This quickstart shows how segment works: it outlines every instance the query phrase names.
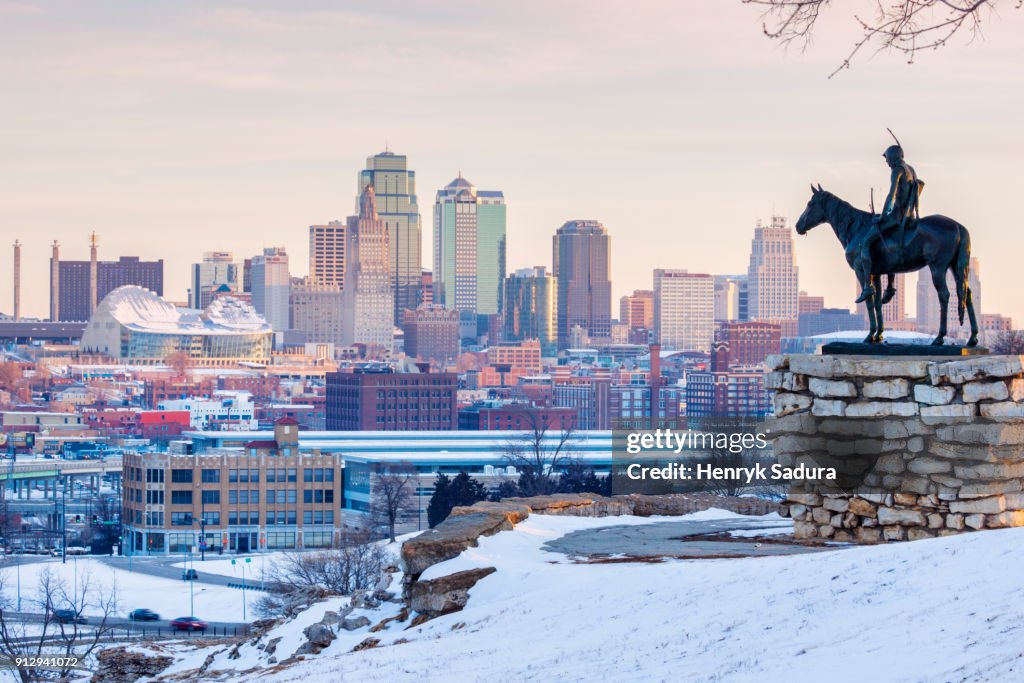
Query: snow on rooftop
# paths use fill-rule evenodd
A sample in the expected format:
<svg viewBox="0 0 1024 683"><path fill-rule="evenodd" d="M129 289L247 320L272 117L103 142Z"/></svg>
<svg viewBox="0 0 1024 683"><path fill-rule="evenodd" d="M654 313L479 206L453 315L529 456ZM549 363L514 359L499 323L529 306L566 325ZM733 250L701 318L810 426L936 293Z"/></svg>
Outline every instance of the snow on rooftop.
<svg viewBox="0 0 1024 683"><path fill-rule="evenodd" d="M101 318L108 316L130 329L143 332L205 334L229 334L243 332L271 332L271 326L249 303L228 297L217 298L204 311L177 307L145 288L133 285L118 287L108 294L98 306L95 316Z"/></svg>

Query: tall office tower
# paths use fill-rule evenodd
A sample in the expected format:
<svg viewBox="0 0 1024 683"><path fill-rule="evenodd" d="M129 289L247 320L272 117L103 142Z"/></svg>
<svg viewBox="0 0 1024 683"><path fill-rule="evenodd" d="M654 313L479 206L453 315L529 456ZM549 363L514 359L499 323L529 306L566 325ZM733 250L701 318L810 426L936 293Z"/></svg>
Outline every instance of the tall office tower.
<svg viewBox="0 0 1024 683"><path fill-rule="evenodd" d="M747 281L748 295L748 319L752 321L774 322L781 325L783 337L795 335L798 317L798 269L794 263L791 233L783 217L773 216L770 226L757 225L752 242Z"/></svg>
<svg viewBox="0 0 1024 683"><path fill-rule="evenodd" d="M270 324L275 333L289 329L290 307L290 278L288 257L284 247L264 248L263 253L252 258L251 273L252 305Z"/></svg>
<svg viewBox="0 0 1024 683"><path fill-rule="evenodd" d="M368 184L362 191L358 216L349 217L346 235L346 260L342 302L343 306L342 341L344 345L363 344L391 349L394 335L394 295L390 266L394 261L390 257L390 231L377 211L374 186ZM417 285L422 272L417 265Z"/></svg>
<svg viewBox="0 0 1024 683"><path fill-rule="evenodd" d="M817 314L824 310L824 296L812 296L801 290L798 295L798 315L812 314Z"/></svg>
<svg viewBox="0 0 1024 683"><path fill-rule="evenodd" d="M362 204L364 188L372 185L376 198L377 214L388 232L390 257L389 270L391 277L394 302L392 320L396 326L401 324L403 310L414 309L421 303L421 281L422 275L421 250L422 228L415 187L415 172L407 169L407 157L386 151L367 158L367 168L360 172L359 178L357 206Z"/></svg>
<svg viewBox="0 0 1024 683"><path fill-rule="evenodd" d="M542 356L551 357L557 355L557 334L556 311L557 285L553 276L542 266L517 270L506 278L504 289L503 320L503 340L511 342L517 342L533 339L539 340Z"/></svg>
<svg viewBox="0 0 1024 683"><path fill-rule="evenodd" d="M13 258L13 319L18 322L21 317L21 244L19 240L15 240L13 245L14 251Z"/></svg>
<svg viewBox="0 0 1024 683"><path fill-rule="evenodd" d="M906 319L906 273L900 273L895 275L893 282L896 293L889 303L883 305L882 310L883 322L887 324L900 324ZM863 302L856 305L856 312L867 317L867 309ZM859 295L862 289L854 278L855 290L854 300ZM888 278L883 278L881 293L884 292Z"/></svg>
<svg viewBox="0 0 1024 683"><path fill-rule="evenodd" d="M664 348L680 351L710 352L714 334L714 279L710 274L690 273L685 270L673 270L655 269L654 274L654 326L655 338Z"/></svg>
<svg viewBox="0 0 1024 683"><path fill-rule="evenodd" d="M506 208L502 191L479 190L460 175L437 193L434 208L434 245L435 301L449 309L474 312L480 315L491 315L500 312L502 302L501 291L506 270Z"/></svg>
<svg viewBox="0 0 1024 683"><path fill-rule="evenodd" d="M343 287L344 281L346 222L334 220L324 225L312 225L309 229L309 277L317 283L324 285L335 285L339 288Z"/></svg>
<svg viewBox="0 0 1024 683"><path fill-rule="evenodd" d="M610 238L603 224L594 220L571 220L560 227L553 238L553 266L558 292L556 307L558 348L562 349L570 347L569 339L573 328L578 326L591 338L598 341L610 339L611 327Z"/></svg>
<svg viewBox="0 0 1024 683"><path fill-rule="evenodd" d="M242 288L242 264L235 261L232 253L224 251L204 252L202 262L192 264L191 271L189 294L189 308L203 310L212 302L215 293L224 285L233 292L240 292Z"/></svg>
<svg viewBox="0 0 1024 683"><path fill-rule="evenodd" d="M292 278L290 294L290 329L306 333L306 342L313 343L332 343L341 346L343 337L343 303L341 286L332 284L323 284L308 276L304 278Z"/></svg>
<svg viewBox="0 0 1024 683"><path fill-rule="evenodd" d="M95 307L93 302L102 300L109 292L126 285L136 285L146 288L159 296L163 296L163 260L147 262L135 257L122 256L116 261L99 261L96 257L95 235L90 238L90 259L82 261L65 261L60 259L58 242L53 243L50 280L51 318L56 321L87 321Z"/></svg>
<svg viewBox="0 0 1024 683"><path fill-rule="evenodd" d="M918 332L934 335L938 332L940 321L940 307L929 269L923 269L918 272L916 296L917 300L916 328ZM965 312L964 325L960 325L957 312L957 299L954 278L951 271L947 271L946 282L950 295L947 307L947 331L951 337L967 337L969 333L969 321ZM977 258L970 258L968 283L972 293L973 306L977 317L980 322L982 311L981 297L982 289L980 278L980 265Z"/></svg>
<svg viewBox="0 0 1024 683"><path fill-rule="evenodd" d="M631 330L640 329L653 330L654 320L654 293L650 290L636 290L631 294L620 297L619 323L626 325Z"/></svg>
<svg viewBox="0 0 1024 683"><path fill-rule="evenodd" d="M715 312L714 316L716 321L741 321L741 298L743 294L746 277L745 275L714 275L715 307Z"/></svg>

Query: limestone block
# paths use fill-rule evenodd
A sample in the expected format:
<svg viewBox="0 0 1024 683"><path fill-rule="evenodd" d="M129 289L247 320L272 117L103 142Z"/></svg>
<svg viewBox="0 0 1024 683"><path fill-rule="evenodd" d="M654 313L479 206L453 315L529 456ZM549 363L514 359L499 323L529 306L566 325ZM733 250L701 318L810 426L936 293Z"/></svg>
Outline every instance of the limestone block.
<svg viewBox="0 0 1024 683"><path fill-rule="evenodd" d="M811 414L816 417L839 416L844 415L846 404L840 400L831 400L815 398L813 402L813 406L811 410Z"/></svg>
<svg viewBox="0 0 1024 683"><path fill-rule="evenodd" d="M925 443L923 438L919 436L914 436L907 440L906 445L907 452L918 453L924 450Z"/></svg>
<svg viewBox="0 0 1024 683"><path fill-rule="evenodd" d="M837 380L831 380L815 377L811 377L809 381L809 389L815 396L823 398L852 398L857 396L857 389L853 382Z"/></svg>
<svg viewBox="0 0 1024 683"><path fill-rule="evenodd" d="M1001 381L993 382L984 382L977 381L965 383L962 387L962 396L965 403L972 403L985 400L998 401L1002 401L1009 398L1009 392L1006 383Z"/></svg>
<svg viewBox="0 0 1024 683"><path fill-rule="evenodd" d="M992 419L1005 418L1024 418L1024 403L1018 403L1007 401L1005 402L990 403L980 404L979 409L980 413L983 417Z"/></svg>
<svg viewBox="0 0 1024 683"><path fill-rule="evenodd" d="M884 526L889 525L912 526L923 526L927 523L924 514L917 510L910 510L886 507L878 508L878 522Z"/></svg>
<svg viewBox="0 0 1024 683"><path fill-rule="evenodd" d="M780 417L806 410L811 406L811 397L799 394L778 392L774 395L774 414Z"/></svg>
<svg viewBox="0 0 1024 683"><path fill-rule="evenodd" d="M807 413L796 413L782 417L771 417L767 422L767 429L772 434L796 433L797 434L815 434L818 430L818 420Z"/></svg>
<svg viewBox="0 0 1024 683"><path fill-rule="evenodd" d="M889 526L883 527L882 531L883 537L885 541L898 541L905 540L905 530L900 526Z"/></svg>
<svg viewBox="0 0 1024 683"><path fill-rule="evenodd" d="M874 528L858 527L854 532L854 537L858 543L863 543L868 544L880 542L881 536L880 529Z"/></svg>
<svg viewBox="0 0 1024 683"><path fill-rule="evenodd" d="M985 518L983 514L969 514L964 517L964 523L966 527L977 530L983 528Z"/></svg>
<svg viewBox="0 0 1024 683"><path fill-rule="evenodd" d="M994 444L1015 446L1024 445L1024 424L1016 423L972 423L968 424L957 424L940 427L935 432L940 441L989 446Z"/></svg>
<svg viewBox="0 0 1024 683"><path fill-rule="evenodd" d="M1009 387L1010 400L1014 401L1024 401L1024 379L1020 378L1017 378L1010 380Z"/></svg>
<svg viewBox="0 0 1024 683"><path fill-rule="evenodd" d="M835 530L833 526L829 525L822 525L818 527L818 535L823 538L830 538L834 534Z"/></svg>
<svg viewBox="0 0 1024 683"><path fill-rule="evenodd" d="M907 531L908 540L915 541L936 537L936 532L925 529L917 528L912 528Z"/></svg>
<svg viewBox="0 0 1024 683"><path fill-rule="evenodd" d="M829 455L839 457L854 455L857 451L858 441L851 441L828 440L825 450Z"/></svg>
<svg viewBox="0 0 1024 683"><path fill-rule="evenodd" d="M947 528L961 530L964 528L964 514L948 514L945 519L945 524Z"/></svg>
<svg viewBox="0 0 1024 683"><path fill-rule="evenodd" d="M1021 356L979 356L963 360L935 363L928 370L932 385L951 384L961 384L972 381L989 378L1010 378L1021 374L1024 370Z"/></svg>
<svg viewBox="0 0 1024 683"><path fill-rule="evenodd" d="M858 516L851 512L847 512L843 514L842 523L842 527L846 529L855 528L858 524Z"/></svg>
<svg viewBox="0 0 1024 683"><path fill-rule="evenodd" d="M964 404L953 404L930 406L920 406L920 413L923 418L967 418L975 416L977 411L977 406L971 402Z"/></svg>
<svg viewBox="0 0 1024 683"><path fill-rule="evenodd" d="M860 526L866 528L877 527L878 523L877 519L873 517L866 517L861 519Z"/></svg>
<svg viewBox="0 0 1024 683"><path fill-rule="evenodd" d="M784 373L780 371L771 371L765 373L763 379L763 388L770 390L777 390L782 388Z"/></svg>
<svg viewBox="0 0 1024 683"><path fill-rule="evenodd" d="M833 540L837 542L841 542L848 543L852 541L853 537L848 531L842 530L837 530L833 536Z"/></svg>
<svg viewBox="0 0 1024 683"><path fill-rule="evenodd" d="M1024 511L1007 511L994 515L987 515L985 519L985 526L989 528L1000 528L1024 526Z"/></svg>
<svg viewBox="0 0 1024 683"><path fill-rule="evenodd" d="M879 472L890 474L899 474L903 472L905 468L904 462L902 456L898 453L890 453L879 458L876 462L874 469Z"/></svg>
<svg viewBox="0 0 1024 683"><path fill-rule="evenodd" d="M1005 495L1007 509L1011 510L1024 509L1024 493L1016 492L1018 493L1009 493Z"/></svg>
<svg viewBox="0 0 1024 683"><path fill-rule="evenodd" d="M1018 479L987 483L977 483L967 482L960 488L958 493L960 498L974 498L998 495L1001 494L1018 492L1022 490L1022 482Z"/></svg>
<svg viewBox="0 0 1024 683"><path fill-rule="evenodd" d="M975 514L997 514L1006 510L1006 498L1002 495L994 496L972 500L951 501L949 506L952 513L963 513L968 515L968 519ZM969 527L970 521L965 520Z"/></svg>
<svg viewBox="0 0 1024 683"><path fill-rule="evenodd" d="M816 493L802 492L790 492L787 496L787 501L791 503L797 503L805 505L805 506L814 507L821 505L822 499L820 495Z"/></svg>
<svg viewBox="0 0 1024 683"><path fill-rule="evenodd" d="M917 402L933 405L943 405L951 403L955 395L956 391L954 387L950 386L933 386L925 384L917 384L914 388L914 397Z"/></svg>
<svg viewBox="0 0 1024 683"><path fill-rule="evenodd" d="M820 525L826 525L830 524L831 516L831 512L823 507L817 507L812 510L812 518L814 522Z"/></svg>
<svg viewBox="0 0 1024 683"><path fill-rule="evenodd" d="M853 498L848 501L848 507L849 511L864 517L877 517L877 509L872 503L862 498Z"/></svg>
<svg viewBox="0 0 1024 683"><path fill-rule="evenodd" d="M865 401L848 404L846 408L846 417L888 417L892 416L903 417L918 415L918 405L913 402L893 402Z"/></svg>
<svg viewBox="0 0 1024 683"><path fill-rule="evenodd" d="M849 508L849 500L844 497L825 495L822 505L825 509L835 512L846 512Z"/></svg>
<svg viewBox="0 0 1024 683"><path fill-rule="evenodd" d="M951 476L941 475L932 475L931 479L940 485L940 487L955 489L963 485L963 480Z"/></svg>
<svg viewBox="0 0 1024 683"><path fill-rule="evenodd" d="M915 476L905 476L900 486L901 490L905 492L909 492L919 494L926 494L930 492L931 486L929 480L923 477Z"/></svg>
<svg viewBox="0 0 1024 683"><path fill-rule="evenodd" d="M783 378L782 388L788 391L799 392L808 390L808 380L807 376L793 373L791 372L786 372Z"/></svg>
<svg viewBox="0 0 1024 683"><path fill-rule="evenodd" d="M830 526L836 529L842 528L843 524L843 514L835 514L830 517L829 522Z"/></svg>
<svg viewBox="0 0 1024 683"><path fill-rule="evenodd" d="M968 465L958 465L954 468L955 476L963 480L982 479L1007 479L1019 477L1024 477L1024 462L1016 463L983 463Z"/></svg>
<svg viewBox="0 0 1024 683"><path fill-rule="evenodd" d="M789 356L784 354L771 354L766 357L764 363L767 369L773 371L789 368Z"/></svg>
<svg viewBox="0 0 1024 683"><path fill-rule="evenodd" d="M813 522L805 521L794 521L794 538L813 538L817 536L817 527Z"/></svg>
<svg viewBox="0 0 1024 683"><path fill-rule="evenodd" d="M952 469L952 465L949 461L924 457L916 457L909 460L907 466L908 470L913 473L925 475L939 473L948 473Z"/></svg>
<svg viewBox="0 0 1024 683"><path fill-rule="evenodd" d="M789 507L790 514L791 518L795 521L803 521L805 516L807 513L807 506L800 504L794 504Z"/></svg>
<svg viewBox="0 0 1024 683"><path fill-rule="evenodd" d="M822 356L806 354L800 354L789 357L789 367L792 372L826 379L839 378L890 378L895 377L922 378L928 376L928 361L900 359L866 358L842 358L834 356Z"/></svg>
<svg viewBox="0 0 1024 683"><path fill-rule="evenodd" d="M928 527L931 529L938 529L942 527L944 523L944 520L942 515L938 513L932 513L927 515Z"/></svg>
<svg viewBox="0 0 1024 683"><path fill-rule="evenodd" d="M870 381L864 382L862 393L865 398L880 399L895 399L907 397L909 393L909 383L907 379L903 378L895 378Z"/></svg>
<svg viewBox="0 0 1024 683"><path fill-rule="evenodd" d="M901 491L894 494L894 499L893 501L895 505L908 506L912 506L916 505L918 497L913 494Z"/></svg>

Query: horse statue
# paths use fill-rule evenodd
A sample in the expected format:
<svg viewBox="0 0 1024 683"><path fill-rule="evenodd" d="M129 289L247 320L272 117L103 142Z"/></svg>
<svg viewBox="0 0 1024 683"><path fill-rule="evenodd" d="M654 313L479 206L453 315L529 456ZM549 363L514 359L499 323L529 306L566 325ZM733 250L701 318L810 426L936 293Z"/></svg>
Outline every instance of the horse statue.
<svg viewBox="0 0 1024 683"><path fill-rule="evenodd" d="M871 278L875 293L865 300L871 329L864 343L881 343L883 334L881 279L883 275L916 271L928 266L939 301L941 313L939 332L932 345L943 345L947 331L947 306L950 294L946 282L946 272L952 268L958 302L959 321L963 325L965 310L969 318L971 333L966 346L973 347L977 345L978 326L968 281L970 254L970 235L966 228L950 218L940 215L930 215L919 219L915 229L904 232L902 245L894 245L895 237L876 240L871 247ZM865 230L873 229L874 214L857 208L819 186L811 186L812 196L795 226L798 234L804 235L819 224L828 223L845 250ZM854 256L847 249L847 259L852 269ZM861 288L869 283L860 282Z"/></svg>

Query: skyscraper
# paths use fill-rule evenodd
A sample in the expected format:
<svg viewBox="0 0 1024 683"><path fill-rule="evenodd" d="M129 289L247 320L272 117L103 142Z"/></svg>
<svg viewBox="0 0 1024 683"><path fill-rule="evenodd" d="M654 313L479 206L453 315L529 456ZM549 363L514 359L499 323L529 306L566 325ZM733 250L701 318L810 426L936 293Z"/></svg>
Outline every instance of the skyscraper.
<svg viewBox="0 0 1024 683"><path fill-rule="evenodd" d="M610 238L604 226L596 220L571 220L560 227L553 238L553 264L558 292L556 308L559 349L568 348L571 331L577 326L583 329L589 337L599 340L610 339L611 324Z"/></svg>
<svg viewBox="0 0 1024 683"><path fill-rule="evenodd" d="M334 284L323 284L309 276L305 278L292 278L290 296L290 329L306 333L306 341L312 343L327 343L342 344L343 312L343 297L340 285Z"/></svg>
<svg viewBox="0 0 1024 683"><path fill-rule="evenodd" d="M252 305L271 325L275 332L281 332L289 329L290 319L290 278L288 257L284 247L271 247L263 249L263 254L253 257L251 269Z"/></svg>
<svg viewBox="0 0 1024 683"><path fill-rule="evenodd" d="M650 290L634 290L633 294L620 297L620 304L619 323L627 325L630 330L638 329L653 330L654 312L654 292Z"/></svg>
<svg viewBox="0 0 1024 683"><path fill-rule="evenodd" d="M205 309L214 298L214 293L225 284L232 292L240 292L242 288L242 264L235 261L232 253L223 251L204 252L202 262L191 265L191 272L189 294L189 307L196 309Z"/></svg>
<svg viewBox="0 0 1024 683"><path fill-rule="evenodd" d="M940 322L940 307L929 270L924 268L918 272L916 295L917 304L916 323L916 331L928 334L937 334ZM960 325L957 312L957 298L954 278L951 270L946 272L946 283L950 294L947 306L947 328L950 337L966 338L969 334L969 321L965 312L964 325ZM982 289L980 279L980 265L977 258L970 258L968 284L972 293L972 301L976 315L980 322L982 311Z"/></svg>
<svg viewBox="0 0 1024 683"><path fill-rule="evenodd" d="M342 342L347 346L358 343L382 347L388 351L392 348L394 329L394 294L389 265L394 262L390 257L390 231L377 211L374 187L368 184L362 191L359 206L359 215L348 218L345 251L346 255L345 276L342 299L343 313ZM416 280L418 286L421 272L417 265Z"/></svg>
<svg viewBox="0 0 1024 683"><path fill-rule="evenodd" d="M322 285L335 285L339 288L343 287L344 277L346 223L341 221L331 221L325 225L311 225L309 229L309 277L316 283Z"/></svg>
<svg viewBox="0 0 1024 683"><path fill-rule="evenodd" d="M539 340L542 354L547 357L555 356L557 351L556 302L557 293L555 278L542 266L516 270L506 279L504 289L503 321L504 325L503 337L506 341L517 342L533 339Z"/></svg>
<svg viewBox="0 0 1024 683"><path fill-rule="evenodd" d="M500 312L502 303L501 291L506 270L506 208L502 191L479 190L460 175L437 193L434 208L434 247L435 301L449 309L467 310L482 315L491 315Z"/></svg>
<svg viewBox="0 0 1024 683"><path fill-rule="evenodd" d="M714 334L714 314L715 308L714 279L710 274L690 273L685 270L673 270L655 269L654 274L654 326L655 338L664 348L681 351L710 352Z"/></svg>
<svg viewBox="0 0 1024 683"><path fill-rule="evenodd" d="M715 321L739 321L746 318L746 275L714 275L715 295Z"/></svg>
<svg viewBox="0 0 1024 683"><path fill-rule="evenodd" d="M363 192L367 186L373 187L376 199L377 214L389 236L389 270L392 282L393 296L392 323L400 326L404 309L415 309L421 302L421 284L422 280L421 247L422 232L420 215L415 190L415 172L407 169L407 157L386 151L367 158L366 168L359 173L357 208L363 203Z"/></svg>
<svg viewBox="0 0 1024 683"><path fill-rule="evenodd" d="M773 216L770 226L757 225L752 242L747 281L748 320L772 322L782 325L783 337L795 334L798 316L798 269L794 262L791 233L783 217Z"/></svg>

